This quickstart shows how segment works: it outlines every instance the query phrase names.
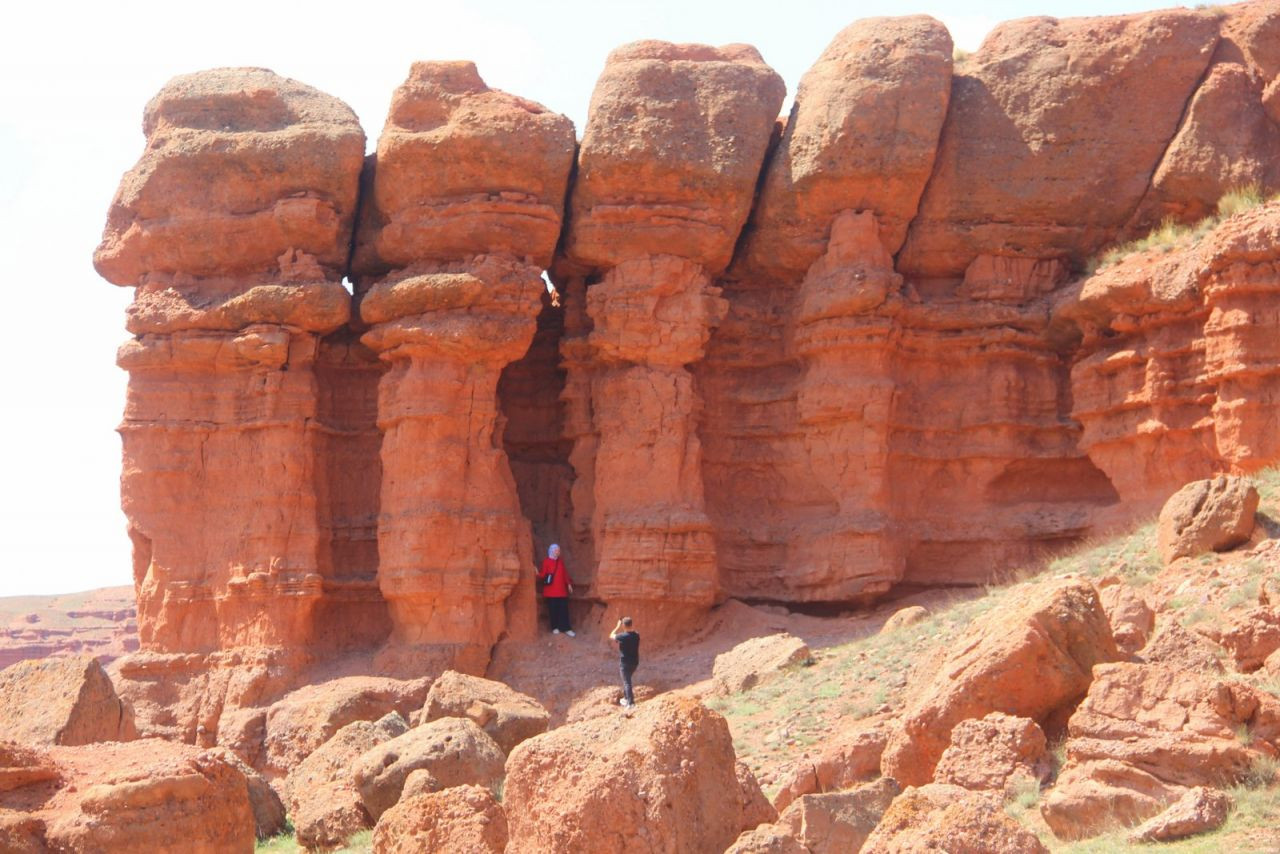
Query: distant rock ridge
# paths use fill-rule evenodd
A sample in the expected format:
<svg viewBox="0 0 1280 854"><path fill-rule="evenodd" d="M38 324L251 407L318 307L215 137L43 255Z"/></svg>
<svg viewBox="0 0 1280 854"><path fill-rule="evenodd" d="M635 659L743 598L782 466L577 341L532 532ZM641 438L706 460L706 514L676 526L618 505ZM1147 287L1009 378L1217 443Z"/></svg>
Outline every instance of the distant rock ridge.
<svg viewBox="0 0 1280 854"><path fill-rule="evenodd" d="M129 374L121 500L130 523L141 645L152 657L125 672L190 671L185 655L268 648L271 678L347 649L378 650L383 672L484 672L495 644L532 638L537 622L534 563L556 541L595 620L633 614L654 638L678 638L727 597L793 602L869 602L899 583L974 583L1154 508L1187 480L1249 472L1280 459L1273 425L1279 405L1280 204L1268 203L1225 221L1188 249L1136 256L1087 275L1088 260L1164 220L1199 220L1229 191L1251 184L1265 198L1280 188L1280 8L1254 3L1103 18L1033 18L1001 24L972 55L956 61L946 28L927 16L867 19L841 31L802 80L789 118L778 121L785 86L753 47L632 42L609 54L580 141L564 115L486 85L471 62L417 62L395 96L374 155L351 109L333 97L263 69L218 69L175 78L146 106L146 153L120 184L94 264L107 280L136 289L118 362Z"/></svg>

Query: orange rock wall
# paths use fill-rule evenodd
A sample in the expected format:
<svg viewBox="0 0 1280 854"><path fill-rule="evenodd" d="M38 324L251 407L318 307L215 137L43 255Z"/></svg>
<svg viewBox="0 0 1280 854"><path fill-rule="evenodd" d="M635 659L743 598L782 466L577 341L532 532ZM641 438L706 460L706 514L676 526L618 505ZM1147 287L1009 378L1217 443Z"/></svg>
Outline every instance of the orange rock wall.
<svg viewBox="0 0 1280 854"><path fill-rule="evenodd" d="M248 645L297 649L381 648L384 667L484 669L494 643L535 631L533 567L551 541L561 543L581 597L676 634L725 597L807 603L868 601L900 583L976 583L1149 508L1187 480L1276 460L1277 205L1229 219L1192 248L1139 256L1085 275L1089 258L1169 217L1192 222L1242 183L1280 191L1280 10L1258 1L1220 9L1005 23L960 61L943 26L926 16L861 20L838 34L801 81L789 117L778 123L784 85L753 48L635 42L610 54L578 143L568 118L485 85L470 62L418 62L395 96L375 153L362 161L365 136L345 104L266 71L225 69L175 79L147 106L147 153L121 183L95 263L111 282L136 288L120 362L130 373L122 493L133 539L142 644L155 652L202 652Z"/></svg>

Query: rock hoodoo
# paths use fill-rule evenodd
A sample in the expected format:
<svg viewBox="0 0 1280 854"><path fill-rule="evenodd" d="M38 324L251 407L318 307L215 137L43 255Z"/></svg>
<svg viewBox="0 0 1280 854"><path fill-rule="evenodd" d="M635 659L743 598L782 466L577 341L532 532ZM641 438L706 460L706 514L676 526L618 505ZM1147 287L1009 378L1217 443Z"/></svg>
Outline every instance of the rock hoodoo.
<svg viewBox="0 0 1280 854"><path fill-rule="evenodd" d="M1253 471L1276 460L1279 203L1264 203L1200 230L1199 243L1167 255L1143 251L1097 269L1090 259L1166 218L1191 223L1247 183L1264 198L1280 189L1280 10L1261 2L1107 18L1028 19L999 26L973 55L955 61L947 30L928 16L863 20L840 32L801 81L789 118L778 123L784 84L752 47L635 42L612 52L599 79L579 145L568 118L486 85L470 62L418 62L396 94L373 156L353 113L338 100L262 69L220 69L175 78L145 109L145 154L121 182L95 262L109 281L136 289L118 362L130 372L121 491L133 541L142 655L120 666L122 695L135 700L145 729L261 740L262 719L236 710L278 701L306 666L341 649L378 650L383 671L483 673L495 644L529 637L535 622L534 549L561 542L581 593L595 608L636 614L655 636L677 637L723 598L846 604L871 600L900 583L974 583L1158 504L1188 481ZM196 672L210 697L164 722L142 710ZM930 770L946 739L916 764Z"/></svg>

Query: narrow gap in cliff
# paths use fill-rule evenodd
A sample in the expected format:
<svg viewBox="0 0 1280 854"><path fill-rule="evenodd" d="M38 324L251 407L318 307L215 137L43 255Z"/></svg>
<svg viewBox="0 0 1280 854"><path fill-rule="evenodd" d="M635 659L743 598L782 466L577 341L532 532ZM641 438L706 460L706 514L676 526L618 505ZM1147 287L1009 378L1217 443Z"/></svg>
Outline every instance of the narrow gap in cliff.
<svg viewBox="0 0 1280 854"><path fill-rule="evenodd" d="M498 402L505 424L502 439L516 485L522 513L531 524L535 550L529 557L532 562L551 544L568 538L571 518L570 492L574 472L568 460L572 444L562 438L563 409L560 398L565 385L565 373L560 367L559 347L564 330L564 310L552 305L552 292L546 289L543 294L535 335L527 353L504 369L498 382Z"/></svg>

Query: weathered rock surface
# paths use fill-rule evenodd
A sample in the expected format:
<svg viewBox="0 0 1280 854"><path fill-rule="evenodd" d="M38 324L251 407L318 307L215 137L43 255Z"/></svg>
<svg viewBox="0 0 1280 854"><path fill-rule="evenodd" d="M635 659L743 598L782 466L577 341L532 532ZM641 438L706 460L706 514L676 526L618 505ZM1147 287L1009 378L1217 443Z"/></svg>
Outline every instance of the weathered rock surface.
<svg viewBox="0 0 1280 854"><path fill-rule="evenodd" d="M345 726L291 770L282 787L298 842L310 848L335 847L357 832L374 825L366 810L352 777L353 765L364 753L407 732L407 723L395 712L375 722L358 721Z"/></svg>
<svg viewBox="0 0 1280 854"><path fill-rule="evenodd" d="M412 854L416 852L456 852L460 854L502 854L508 842L507 820L502 805L497 802L489 789L474 785L460 785L432 794L404 798L384 813L375 827L373 845L374 854Z"/></svg>
<svg viewBox="0 0 1280 854"><path fill-rule="evenodd" d="M1068 762L1040 808L1047 823L1058 837L1073 839L1090 836L1117 822L1132 825L1159 813L1193 787L1226 785L1244 778L1260 757L1275 755L1280 737L1280 700L1237 681L1228 681L1160 665L1113 663L1098 665L1088 695L1070 719L1066 752Z"/></svg>
<svg viewBox="0 0 1280 854"><path fill-rule="evenodd" d="M502 683L451 671L447 671L433 682L420 715L420 724L446 717L469 718L495 741L504 754L508 754L520 742L546 731L550 715L536 700L509 687Z"/></svg>
<svg viewBox="0 0 1280 854"><path fill-rule="evenodd" d="M399 800L407 778L414 771L426 769L441 790L470 783L494 789L502 779L505 756L496 743L470 719L449 717L430 721L365 751L351 766L351 776L366 810L375 822Z"/></svg>
<svg viewBox="0 0 1280 854"><path fill-rule="evenodd" d="M208 752L234 767L244 776L251 810L254 818L255 835L258 840L264 840L276 836L286 828L286 809L280 796L265 778L241 759L237 754L227 748L214 748Z"/></svg>
<svg viewBox="0 0 1280 854"><path fill-rule="evenodd" d="M1141 200L1218 42L1218 21L1211 12L1174 11L1102 18L1028 18L1000 24L955 73L949 108L932 175L902 251L899 271L924 278L960 275L979 254L1039 258L1069 257L1078 263L1112 240ZM1125 104L1125 121L1101 121L1120 104Z"/></svg>
<svg viewBox="0 0 1280 854"><path fill-rule="evenodd" d="M1191 557L1212 551L1224 551L1246 542L1252 534L1259 497L1256 487L1241 478L1221 476L1208 480L1197 481L1187 485L1174 494L1161 510L1158 525L1158 546L1163 560L1168 563L1181 557Z"/></svg>
<svg viewBox="0 0 1280 854"><path fill-rule="evenodd" d="M795 801L779 816L776 826L784 830L813 854L836 854L860 851L868 837L879 823L893 800L902 793L900 787L891 778L882 778L875 782L861 785L847 791L803 795Z"/></svg>
<svg viewBox="0 0 1280 854"><path fill-rule="evenodd" d="M740 230L747 219L760 169L785 92L785 84L752 47L745 45L711 46L643 41L622 46L610 53L592 96L571 197L571 227L567 232L566 253L574 262L605 269L637 256L672 255L688 259L714 275L728 265Z"/></svg>
<svg viewBox="0 0 1280 854"><path fill-rule="evenodd" d="M118 697L111 680L96 659L87 656L25 660L0 670L0 740L32 745L79 745L108 741L129 741L138 737L132 707Z"/></svg>
<svg viewBox="0 0 1280 854"><path fill-rule="evenodd" d="M731 738L725 720L692 699L661 698L637 706L633 715L617 714L559 728L518 745L507 762L504 801L510 832L510 845L521 850L587 850L605 852L640 850L694 852L726 849L745 828L744 798L734 796L739 787Z"/></svg>
<svg viewBox="0 0 1280 854"><path fill-rule="evenodd" d="M395 95L377 147L375 173L366 198L354 266L363 275L380 274L429 261L447 262L484 254L502 254L546 268L559 237L569 175L575 152L573 123L537 103L487 87L471 62L417 62Z"/></svg>
<svg viewBox="0 0 1280 854"><path fill-rule="evenodd" d="M22 821L0 821L0 837L7 850L24 851L130 852L155 849L169 843L199 854L254 851L254 819L243 774L216 754L189 746L151 739L130 742L49 748L20 755L9 748L0 748L0 779L0 816L22 815Z"/></svg>
<svg viewBox="0 0 1280 854"><path fill-rule="evenodd" d="M426 680L404 681L378 677L345 677L338 679L306 686L287 695L271 705L266 712L263 743L263 767L276 774L287 774L346 725L358 721L377 721L394 712L406 721L422 702L427 688Z"/></svg>
<svg viewBox="0 0 1280 854"><path fill-rule="evenodd" d="M893 801L861 850L863 854L905 854L918 851L943 850L956 854L985 854L996 851L1012 854L1045 854L1048 850L1033 833L1005 814L998 799L954 786L936 783L916 788L909 788Z"/></svg>
<svg viewBox="0 0 1280 854"><path fill-rule="evenodd" d="M1225 792L1205 787L1196 787L1189 790L1177 801L1162 813L1145 822L1134 830L1129 837L1132 842L1161 842L1179 839L1216 829L1224 823L1234 804L1233 799Z"/></svg>
<svg viewBox="0 0 1280 854"><path fill-rule="evenodd" d="M800 795L837 791L848 788L858 783L874 780L880 774L881 758L889 736L889 719L882 717L861 720L845 729L833 734L816 757L797 760L779 779L779 790L773 801L774 807L781 812Z"/></svg>
<svg viewBox="0 0 1280 854"><path fill-rule="evenodd" d="M1260 607L1247 611L1222 628L1219 637L1220 645L1232 654L1238 670L1249 672L1256 670L1264 664L1273 653L1280 649L1280 613L1274 607Z"/></svg>
<svg viewBox="0 0 1280 854"><path fill-rule="evenodd" d="M1011 793L1019 784L1029 780L1037 784L1047 779L1050 770L1046 739L1042 730L1034 721L994 712L982 718L962 721L952 729L950 744L939 760L934 776L935 782L955 785L972 790L988 790Z"/></svg>
<svg viewBox="0 0 1280 854"><path fill-rule="evenodd" d="M1053 715L1068 711L1089 689L1094 665L1119 657L1097 591L1085 581L1069 581L1022 595L1004 608L976 621L956 645L956 650L925 683L914 686L907 710L891 731L880 766L885 774L905 785L921 785L932 780L936 764L951 741L953 729L959 722L998 711L1044 723Z"/></svg>
<svg viewBox="0 0 1280 854"><path fill-rule="evenodd" d="M1176 669L1208 674L1223 673L1223 667L1219 655L1223 650L1199 633L1188 630L1175 620L1166 620L1155 638L1141 650L1141 660L1147 663L1166 665Z"/></svg>
<svg viewBox="0 0 1280 854"><path fill-rule="evenodd" d="M1117 647L1122 653L1131 654L1143 649L1155 626L1155 614L1151 607L1134 588L1122 582L1104 584L1105 578L1099 585L1100 600L1107 615Z"/></svg>
<svg viewBox="0 0 1280 854"><path fill-rule="evenodd" d="M1079 445L1109 478L1128 506L1155 509L1186 484L1227 471L1253 472L1280 456L1274 435L1261 427L1277 404L1274 329L1280 320L1267 308L1280 285L1277 269L1280 204L1268 203L1225 220L1194 245L1173 253L1148 252L1131 255L1064 292L1055 314L1074 325L1082 336L1071 368L1072 416L1084 426Z"/></svg>
<svg viewBox="0 0 1280 854"><path fill-rule="evenodd" d="M764 184L749 227L743 262L755 271L782 277L800 277L825 251L831 221L844 210L874 212L885 248L894 254L901 246L931 172L951 91L953 39L941 23L923 14L896 18L870 18L858 21L839 33L801 80L783 136L766 169Z"/></svg>
<svg viewBox="0 0 1280 854"><path fill-rule="evenodd" d="M786 633L750 639L736 646L731 650L716 657L713 667L713 678L719 690L729 694L748 690L784 668L812 661L808 645L801 639Z"/></svg>

